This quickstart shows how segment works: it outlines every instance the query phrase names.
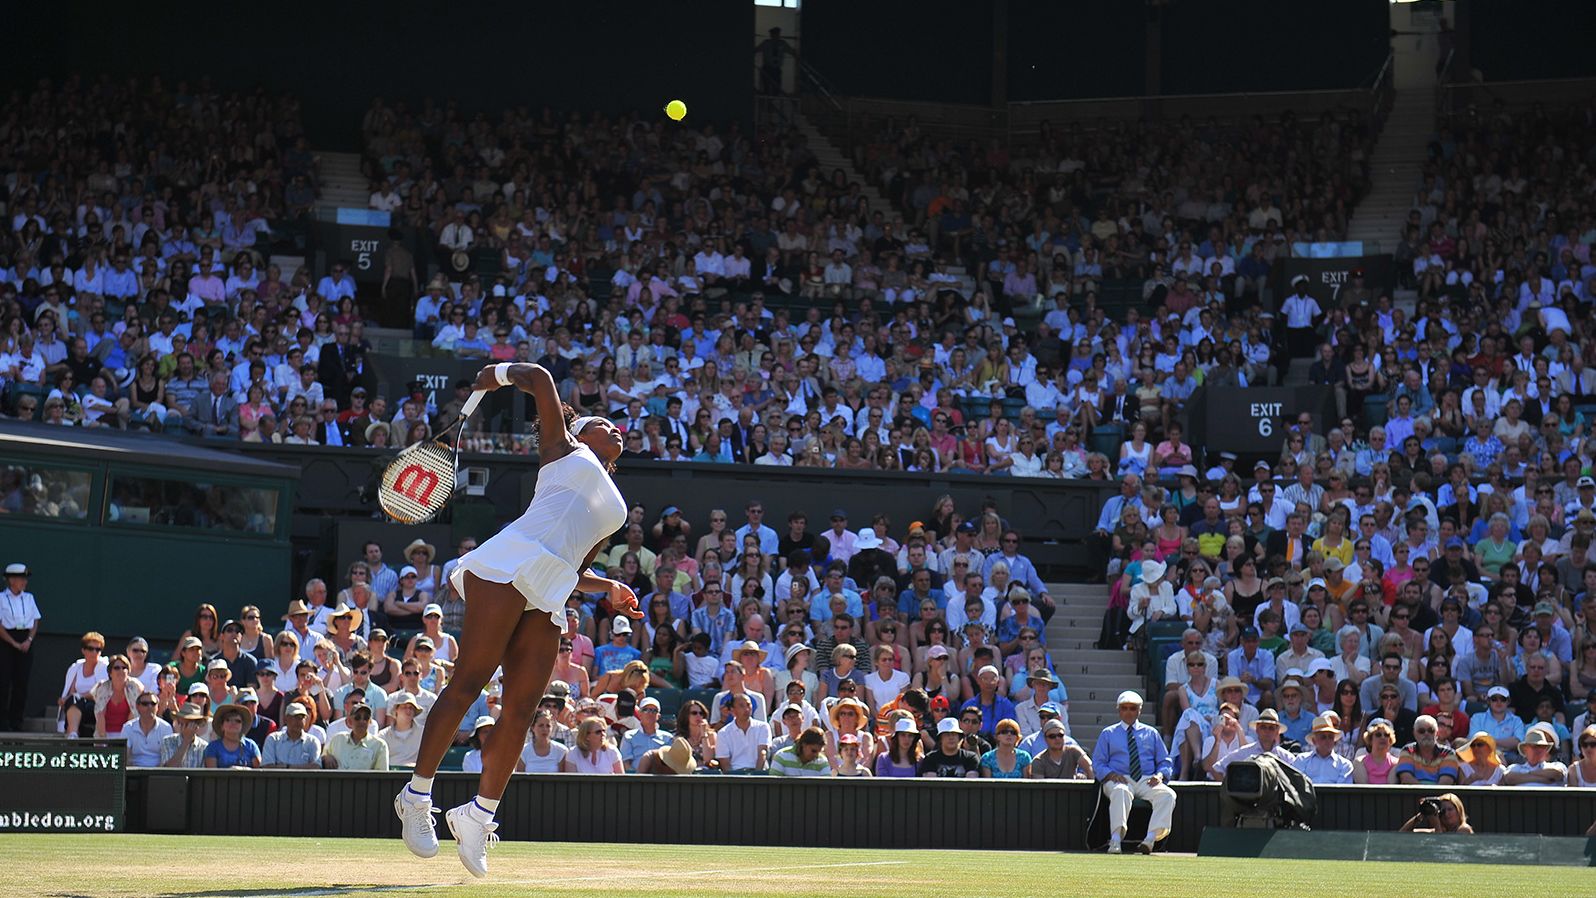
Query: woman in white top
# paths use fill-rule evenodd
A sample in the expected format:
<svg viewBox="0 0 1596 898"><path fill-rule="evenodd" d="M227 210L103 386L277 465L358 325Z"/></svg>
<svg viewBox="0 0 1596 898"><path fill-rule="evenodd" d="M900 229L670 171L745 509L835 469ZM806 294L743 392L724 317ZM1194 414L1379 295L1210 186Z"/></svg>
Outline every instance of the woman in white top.
<svg viewBox="0 0 1596 898"><path fill-rule="evenodd" d="M140 682L145 691L155 692L158 686L158 675L161 669L159 665L149 662L149 644L143 637L134 637L128 644L126 650L127 656L130 660L130 677Z"/></svg>
<svg viewBox="0 0 1596 898"><path fill-rule="evenodd" d="M577 773L620 774L625 773L619 752L608 739L605 725L601 719L589 717L578 726L576 746L568 752L560 763L560 772Z"/></svg>
<svg viewBox="0 0 1596 898"><path fill-rule="evenodd" d="M1130 439L1122 444L1117 469L1118 475L1135 474L1139 476L1145 472L1148 465L1153 447L1146 439L1146 425L1139 420L1132 424Z"/></svg>
<svg viewBox="0 0 1596 898"><path fill-rule="evenodd" d="M462 862L476 877L487 874L487 847L496 840L494 815L509 778L517 766L524 739L550 676L566 621L565 603L573 591L605 594L612 610L641 620L635 593L626 585L588 572L588 565L627 519L627 505L610 476L624 444L620 431L607 418L580 417L559 398L557 384L547 368L531 363L501 363L481 369L474 389L487 392L509 385L534 397L540 465L533 500L523 515L458 560L449 582L466 603L460 653L448 682L430 709L411 784L394 800L406 846L419 857L432 857L438 849L431 799L432 780L461 720L502 664L504 689L499 720L515 739L489 739L482 754L482 772L476 798L445 813Z"/></svg>
<svg viewBox="0 0 1596 898"><path fill-rule="evenodd" d="M994 431L984 442L988 461L988 469L990 473L1004 472L1006 474L1013 463L1012 457L1019 447L1007 418L999 418L994 425Z"/></svg>
<svg viewBox="0 0 1596 898"><path fill-rule="evenodd" d="M459 646L454 637L442 630L443 611L441 606L435 603L429 603L424 608L422 620L423 624L423 631L411 640L405 654L406 658L413 656L416 641L424 636L430 639L433 644L435 652L434 659L452 665L459 654Z"/></svg>
<svg viewBox="0 0 1596 898"><path fill-rule="evenodd" d="M56 704L63 709L64 731L69 739L93 736L95 703L92 694L95 687L108 677L108 665L103 655L105 641L101 634L92 631L83 635L80 646L83 658L76 661L68 668L62 693Z"/></svg>
<svg viewBox="0 0 1596 898"><path fill-rule="evenodd" d="M1018 450L1010 457L1012 462L1010 472L1012 476L1021 477L1042 477L1043 461L1042 457L1036 454L1032 437L1027 435L1019 437Z"/></svg>
<svg viewBox="0 0 1596 898"><path fill-rule="evenodd" d="M911 682L909 675L896 668L896 652L890 645L880 645L873 651L874 669L865 679L865 684L870 696L871 707L878 710L898 698Z"/></svg>
<svg viewBox="0 0 1596 898"><path fill-rule="evenodd" d="M536 714L531 731L531 737L522 749L520 759L520 770L529 773L558 773L569 750L564 744L552 740L553 720L548 709L540 709Z"/></svg>
<svg viewBox="0 0 1596 898"><path fill-rule="evenodd" d="M1370 674L1371 669L1370 660L1360 653L1362 633L1355 627L1349 625L1341 628L1337 633L1337 643L1341 651L1331 662L1335 680L1339 682L1344 679L1351 680L1355 686Z"/></svg>

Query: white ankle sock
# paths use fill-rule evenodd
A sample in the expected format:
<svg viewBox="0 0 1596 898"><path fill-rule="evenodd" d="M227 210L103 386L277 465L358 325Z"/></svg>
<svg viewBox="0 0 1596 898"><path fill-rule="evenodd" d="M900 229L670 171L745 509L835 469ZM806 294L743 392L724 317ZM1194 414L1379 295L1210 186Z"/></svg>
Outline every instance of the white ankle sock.
<svg viewBox="0 0 1596 898"><path fill-rule="evenodd" d="M468 807L468 812L481 823L489 823L493 821L500 800L490 800L477 795Z"/></svg>
<svg viewBox="0 0 1596 898"><path fill-rule="evenodd" d="M433 777L422 777L418 775L413 775L409 784L409 789L414 795L421 796L430 796L433 784Z"/></svg>

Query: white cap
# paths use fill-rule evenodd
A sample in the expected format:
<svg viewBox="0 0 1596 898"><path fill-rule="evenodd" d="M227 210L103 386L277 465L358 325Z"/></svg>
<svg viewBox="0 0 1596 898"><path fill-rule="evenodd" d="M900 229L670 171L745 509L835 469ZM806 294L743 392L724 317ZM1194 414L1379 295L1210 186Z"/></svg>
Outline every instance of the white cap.
<svg viewBox="0 0 1596 898"><path fill-rule="evenodd" d="M22 563L11 563L6 566L5 571L5 576L29 576L29 571L26 565Z"/></svg>
<svg viewBox="0 0 1596 898"><path fill-rule="evenodd" d="M434 616L432 615L443 616L443 610L440 604L436 603L428 603L424 608L423 617Z"/></svg>
<svg viewBox="0 0 1596 898"><path fill-rule="evenodd" d="M492 726L496 725L496 719L488 715L484 715L476 718L472 728L473 732L487 726Z"/></svg>
<svg viewBox="0 0 1596 898"><path fill-rule="evenodd" d="M1143 706L1143 699L1141 695L1133 690L1127 690L1120 693L1116 701L1116 706L1120 706L1128 704L1139 706Z"/></svg>
<svg viewBox="0 0 1596 898"><path fill-rule="evenodd" d="M407 565L400 569L398 577L402 578L406 576L420 576L418 571L413 565Z"/></svg>
<svg viewBox="0 0 1596 898"><path fill-rule="evenodd" d="M1334 665L1329 659L1321 658L1316 658L1310 664L1307 671L1307 675L1311 676L1321 671L1334 671Z"/></svg>
<svg viewBox="0 0 1596 898"><path fill-rule="evenodd" d="M1501 685L1491 686L1487 693L1487 698L1500 696L1505 698L1510 697L1510 691Z"/></svg>
<svg viewBox="0 0 1596 898"><path fill-rule="evenodd" d="M947 717L938 723L937 731L939 735L949 733L962 733L957 719L952 717Z"/></svg>
<svg viewBox="0 0 1596 898"><path fill-rule="evenodd" d="M611 630L612 634L628 634L632 633L632 626L629 620L625 616L617 615L613 620Z"/></svg>
<svg viewBox="0 0 1596 898"><path fill-rule="evenodd" d="M914 733L919 732L913 719L908 717L904 717L897 720L894 725L894 733Z"/></svg>

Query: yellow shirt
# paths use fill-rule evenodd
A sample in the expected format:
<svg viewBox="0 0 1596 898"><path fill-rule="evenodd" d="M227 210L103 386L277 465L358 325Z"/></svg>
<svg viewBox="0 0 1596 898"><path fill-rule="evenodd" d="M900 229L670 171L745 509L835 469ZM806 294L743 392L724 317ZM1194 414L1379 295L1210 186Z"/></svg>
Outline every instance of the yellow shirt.
<svg viewBox="0 0 1596 898"><path fill-rule="evenodd" d="M324 753L334 758L340 770L374 770L385 771L389 770L389 758L387 744L377 735L371 732L357 744L349 732L341 732L330 737Z"/></svg>
<svg viewBox="0 0 1596 898"><path fill-rule="evenodd" d="M1320 554L1327 560L1332 557L1340 559L1344 565L1351 563L1354 545L1353 541L1343 536L1338 546L1332 547L1327 545L1323 536L1313 542L1312 549Z"/></svg>

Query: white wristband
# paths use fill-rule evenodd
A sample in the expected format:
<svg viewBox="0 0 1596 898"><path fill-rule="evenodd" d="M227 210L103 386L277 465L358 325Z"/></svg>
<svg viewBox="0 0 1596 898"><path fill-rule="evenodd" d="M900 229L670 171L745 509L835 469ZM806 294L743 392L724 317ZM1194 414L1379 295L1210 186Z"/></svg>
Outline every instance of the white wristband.
<svg viewBox="0 0 1596 898"><path fill-rule="evenodd" d="M509 373L512 363L505 362L496 364L493 368L494 378L500 386L506 386L510 385Z"/></svg>

